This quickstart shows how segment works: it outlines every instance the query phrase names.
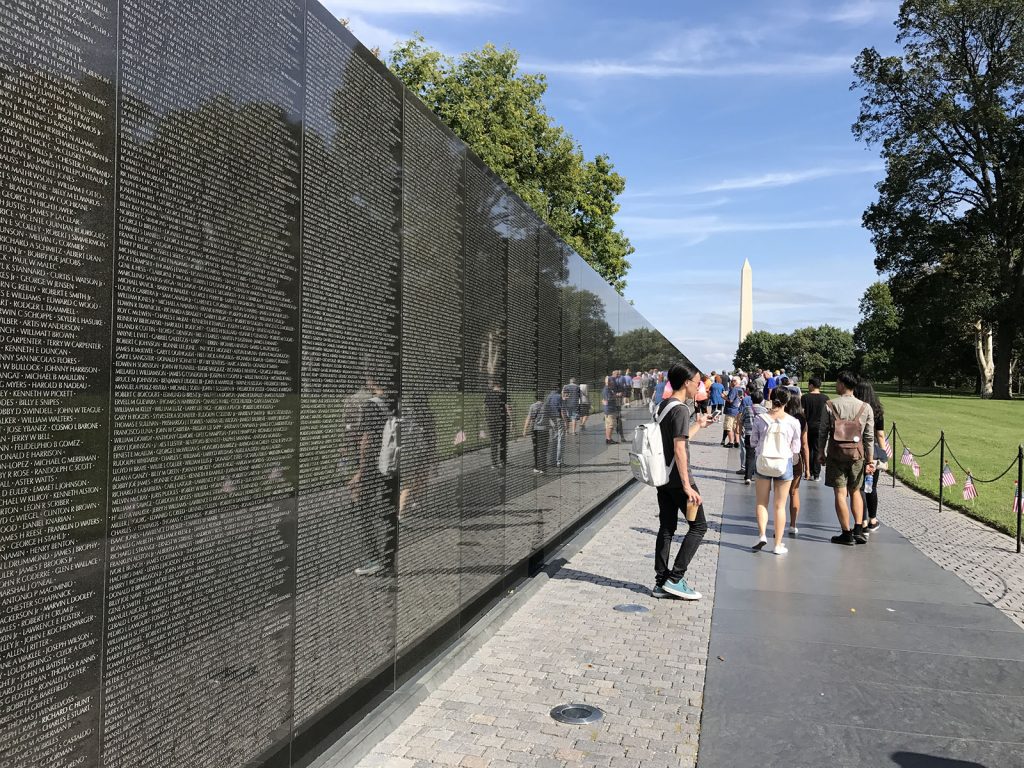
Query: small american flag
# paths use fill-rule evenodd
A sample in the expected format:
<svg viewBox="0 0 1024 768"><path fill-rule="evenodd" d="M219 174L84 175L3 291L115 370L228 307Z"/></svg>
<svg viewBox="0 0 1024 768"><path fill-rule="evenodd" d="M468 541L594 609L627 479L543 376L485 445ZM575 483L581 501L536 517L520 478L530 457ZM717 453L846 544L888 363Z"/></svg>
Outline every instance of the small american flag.
<svg viewBox="0 0 1024 768"><path fill-rule="evenodd" d="M892 459L894 454L893 448L890 442L887 439L885 442L885 451L889 459Z"/></svg>
<svg viewBox="0 0 1024 768"><path fill-rule="evenodd" d="M977 492L973 480L972 475L968 472L963 491L963 496L964 500L972 500L977 498Z"/></svg>
<svg viewBox="0 0 1024 768"><path fill-rule="evenodd" d="M1016 514L1019 510L1024 511L1023 506L1024 508L1024 501L1022 501L1019 489L1016 482L1014 484L1014 497L1013 512Z"/></svg>
<svg viewBox="0 0 1024 768"><path fill-rule="evenodd" d="M911 466L913 473L915 477L920 477L921 470L920 466L916 460L911 459Z"/></svg>
<svg viewBox="0 0 1024 768"><path fill-rule="evenodd" d="M957 484L955 478L948 464L945 464L941 476L941 484L943 488Z"/></svg>
<svg viewBox="0 0 1024 768"><path fill-rule="evenodd" d="M913 456L907 447L904 447L900 462L900 463L905 465L912 466L915 462Z"/></svg>

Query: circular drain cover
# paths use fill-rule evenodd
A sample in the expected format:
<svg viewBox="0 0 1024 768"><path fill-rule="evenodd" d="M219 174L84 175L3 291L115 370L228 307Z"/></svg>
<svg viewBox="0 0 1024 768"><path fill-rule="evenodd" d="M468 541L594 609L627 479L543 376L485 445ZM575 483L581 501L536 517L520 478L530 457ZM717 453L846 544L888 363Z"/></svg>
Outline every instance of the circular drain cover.
<svg viewBox="0 0 1024 768"><path fill-rule="evenodd" d="M612 609L620 612L631 613L642 613L650 611L647 607L637 604L621 604L616 606Z"/></svg>
<svg viewBox="0 0 1024 768"><path fill-rule="evenodd" d="M551 710L550 715L556 721L567 724L586 724L598 721L602 719L604 713L598 708L590 705L582 704L567 704L558 706Z"/></svg>

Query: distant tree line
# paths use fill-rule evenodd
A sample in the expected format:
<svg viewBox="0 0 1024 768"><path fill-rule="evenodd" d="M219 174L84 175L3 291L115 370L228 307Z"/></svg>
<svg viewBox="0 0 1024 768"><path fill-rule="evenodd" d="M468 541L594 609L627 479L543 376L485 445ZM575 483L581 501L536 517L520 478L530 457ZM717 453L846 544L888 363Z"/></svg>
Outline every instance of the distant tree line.
<svg viewBox="0 0 1024 768"><path fill-rule="evenodd" d="M757 368L776 370L782 369L806 379L813 375L829 379L834 378L837 373L854 365L856 356L853 334L846 330L829 325L801 328L789 333L772 333L760 330L751 332L739 346L733 360L734 367L748 372Z"/></svg>

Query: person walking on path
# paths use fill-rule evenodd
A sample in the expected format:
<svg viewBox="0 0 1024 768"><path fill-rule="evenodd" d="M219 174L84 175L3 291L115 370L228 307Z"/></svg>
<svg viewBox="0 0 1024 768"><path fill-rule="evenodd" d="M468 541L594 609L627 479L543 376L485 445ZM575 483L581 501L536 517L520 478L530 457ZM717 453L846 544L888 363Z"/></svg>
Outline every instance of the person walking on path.
<svg viewBox="0 0 1024 768"><path fill-rule="evenodd" d="M653 395L655 406L659 406L664 398L664 394L666 387L666 382L665 375L662 371L657 374L657 382L655 386Z"/></svg>
<svg viewBox="0 0 1024 768"><path fill-rule="evenodd" d="M710 386L709 395L709 399L712 415L716 415L720 414L724 407L724 387L721 380L721 376L716 374L713 378L713 382Z"/></svg>
<svg viewBox="0 0 1024 768"><path fill-rule="evenodd" d="M837 397L827 402L819 428L818 453L825 456L825 485L834 490L836 514L841 527L841 533L831 538L832 543L850 546L868 543L863 530L864 502L861 491L866 473L874 473L873 453L875 436L873 412L870 405L859 400L852 394L857 382L853 374L843 371L837 377L836 385ZM853 528L849 527L851 506L854 520Z"/></svg>
<svg viewBox="0 0 1024 768"><path fill-rule="evenodd" d="M763 405L763 397L760 389L754 388L749 397L750 405L744 408L743 419L743 425L745 448L745 459L742 472L745 484L750 485L755 473L756 455L751 443L755 420L760 416L769 412Z"/></svg>
<svg viewBox="0 0 1024 768"><path fill-rule="evenodd" d="M708 388L704 379L702 379L698 385L697 392L694 399L697 412L703 414L707 414L709 397Z"/></svg>
<svg viewBox="0 0 1024 768"><path fill-rule="evenodd" d="M884 410L870 381L861 380L854 389L854 396L858 399L869 404L873 412L875 437L874 450L875 469L869 484L865 477L864 499L866 515L864 530L865 534L869 534L881 527L877 519L878 503L878 492L881 469L887 466L888 458L887 448L889 444L885 429L884 416Z"/></svg>
<svg viewBox="0 0 1024 768"><path fill-rule="evenodd" d="M707 531L707 524L701 497L691 473L688 440L707 424L705 415L696 416L686 401L692 399L696 393L700 373L688 364L678 362L669 369L668 376L673 392L672 397L663 401L657 410L658 416L671 406L660 425L665 458L672 468L668 483L657 488L659 515L659 527L656 541L655 560L656 578L652 596L658 598L670 596L688 600L699 600L702 595L686 583L685 573ZM670 569L669 564L672 542L678 526L678 518L681 511L685 513L688 529Z"/></svg>
<svg viewBox="0 0 1024 768"><path fill-rule="evenodd" d="M751 547L756 553L767 545L768 504L772 491L774 491L773 508L774 554L785 555L789 550L782 542L786 516L786 504L794 475L794 460L801 450L800 423L785 411L790 398L789 390L779 387L773 391L769 413L756 418L751 439L751 445L759 461L763 458L778 458L788 451L785 467L779 476L763 474L761 464L758 465L756 487L756 514L759 533L758 541Z"/></svg>
<svg viewBox="0 0 1024 768"><path fill-rule="evenodd" d="M723 432L722 445L731 448L739 448L739 443L737 424L737 417L739 416L744 395L743 391L740 387L738 377L732 377L730 381L730 387L725 396Z"/></svg>
<svg viewBox="0 0 1024 768"><path fill-rule="evenodd" d="M799 421L801 434L800 441L800 453L794 462L793 477L789 492L789 527L788 532L790 536L796 536L799 532L797 524L801 502L799 491L801 480L809 478L809 463L808 422L802 409L800 399L792 394L786 406L786 413Z"/></svg>
<svg viewBox="0 0 1024 768"><path fill-rule="evenodd" d="M744 395L741 401L739 414L737 415L734 429L736 434L740 452L739 456L740 460L740 469L736 471L736 474L745 475L747 458L747 443L745 425L747 409L753 406L753 402L750 395L753 390L752 385L748 384L740 387L744 389Z"/></svg>
<svg viewBox="0 0 1024 768"><path fill-rule="evenodd" d="M815 377L811 377L808 382L809 392L801 397L801 405L807 421L808 441L810 458L809 462L810 480L819 481L821 465L821 456L818 451L819 432L825 405L828 401L828 397L820 392L821 380Z"/></svg>

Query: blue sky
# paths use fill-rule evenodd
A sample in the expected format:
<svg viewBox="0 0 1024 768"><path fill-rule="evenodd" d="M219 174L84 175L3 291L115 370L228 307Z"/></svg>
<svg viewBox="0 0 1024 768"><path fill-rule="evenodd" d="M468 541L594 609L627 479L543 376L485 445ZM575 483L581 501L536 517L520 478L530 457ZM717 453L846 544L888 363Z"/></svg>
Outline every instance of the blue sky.
<svg viewBox="0 0 1024 768"><path fill-rule="evenodd" d="M739 277L744 258L750 258L754 279L754 328L780 332L824 322L851 329L858 319L857 301L875 277L872 245L859 220L883 171L877 151L855 142L849 129L858 111L858 94L850 91L852 60L864 46L896 53L894 21L899 4L890 0L781 0L771 3L742 0L718 6L690 1L594 2L464 0L329 0L326 4L336 15L349 18L352 31L366 44L389 51L394 41L420 31L431 45L452 55L491 43L520 51L522 70L546 73L550 82L545 101L549 113L577 139L588 157L606 152L628 184L617 221L636 247L625 295L704 371L729 366L738 341Z"/></svg>

